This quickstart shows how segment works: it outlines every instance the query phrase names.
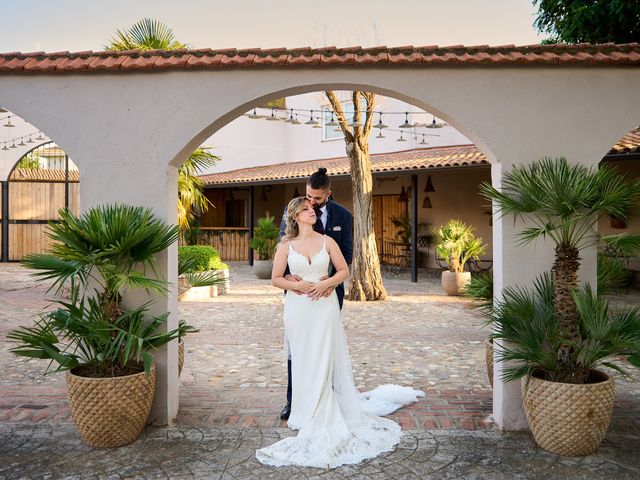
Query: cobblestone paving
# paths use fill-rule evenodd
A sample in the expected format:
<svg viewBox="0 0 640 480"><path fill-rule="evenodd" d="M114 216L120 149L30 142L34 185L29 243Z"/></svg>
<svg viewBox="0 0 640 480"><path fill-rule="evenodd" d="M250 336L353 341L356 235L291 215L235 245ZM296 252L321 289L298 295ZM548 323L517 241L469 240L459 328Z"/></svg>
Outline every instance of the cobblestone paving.
<svg viewBox="0 0 640 480"><path fill-rule="evenodd" d="M141 438L133 444L117 449L94 449L84 446L71 426L43 424L0 424L0 478L7 479L79 478L94 479L143 478L148 479L346 479L520 479L560 479L619 480L640 478L640 466L636 457L640 442L637 436L630 437L609 435L596 454L582 458L559 457L538 449L526 434L489 431L470 432L458 430L406 431L395 450L355 466L346 466L331 470L308 468L275 468L259 465L254 456L256 449L274 442L291 433L284 429L236 428L148 428Z"/></svg>
<svg viewBox="0 0 640 480"><path fill-rule="evenodd" d="M45 365L42 361L22 359L10 353L5 333L21 324L30 324L35 315L50 303L45 296L46 286L38 283L16 264L0 265L0 443L0 478L83 477L83 457L97 478L143 477L172 478L310 478L317 474L327 478L504 478L582 478L589 469L596 473L588 478L637 478L640 461L629 452L640 446L640 377L636 372L629 383L616 376L616 403L612 425L598 454L581 460L558 459L535 448L527 434L507 435L495 431L491 421L492 399L484 364L484 342L487 332L471 301L444 296L435 278L422 274L418 284L409 283L407 275L385 276L385 285L391 295L386 302L360 303L346 301L343 313L356 382L361 390L392 381L425 390L428 397L390 416L410 432L404 441L412 444L359 467L326 472L264 468L252 460L253 450L289 433L277 416L286 395L286 364L282 346L282 294L266 281L255 279L246 265L231 263L232 292L209 301L180 303L180 316L201 329L187 338L186 365L181 378L180 411L175 427L167 429L149 428L143 440L119 450L93 450L82 446L70 423L63 375L42 376ZM533 463L539 473L529 475L523 465ZM638 293L615 300L637 303Z"/></svg>

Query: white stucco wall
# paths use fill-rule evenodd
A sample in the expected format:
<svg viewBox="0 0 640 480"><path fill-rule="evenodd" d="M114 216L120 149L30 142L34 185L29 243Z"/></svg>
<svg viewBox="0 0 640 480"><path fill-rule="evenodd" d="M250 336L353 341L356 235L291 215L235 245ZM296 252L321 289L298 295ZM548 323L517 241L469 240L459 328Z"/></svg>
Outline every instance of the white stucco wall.
<svg viewBox="0 0 640 480"><path fill-rule="evenodd" d="M203 142L215 147L214 153L222 158L221 162L205 173L215 173L257 166L345 156L345 146L343 138L323 140L323 129L305 125L293 125L281 121L275 122L262 119L251 119L243 114L229 123ZM382 131L386 138L380 139L375 138L379 130L374 129L370 139L370 153L392 152L415 148L472 143L449 124L439 129L419 128L405 131L403 136L407 142L397 142L400 135L398 126L404 122L404 115L383 115L383 122L390 128ZM307 110L307 115L312 108L316 119L322 117L322 108L329 105L324 92L312 92L286 98L287 108ZM399 112L424 112L417 107L397 99L378 95L376 111ZM423 114L409 115L409 122L431 122L433 117ZM336 92L340 100L350 100L349 92ZM270 115L270 110L258 108L256 112L260 115ZM430 145L418 145L422 138L421 134L425 134L425 140ZM299 120L304 123L309 118L300 116ZM374 120L376 124L379 118L376 114ZM418 133L418 138L414 138L413 132ZM284 116L284 111L280 111L280 116Z"/></svg>
<svg viewBox="0 0 640 480"><path fill-rule="evenodd" d="M595 166L614 143L636 124L640 104L640 69L631 67L585 67L560 65L527 67L416 67L399 65L384 67L289 68L125 73L59 74L0 74L0 104L41 128L72 157L82 172L81 206L84 210L98 204L117 201L150 206L158 216L169 223L176 223L177 167L191 151L250 108L276 98L323 90L365 90L396 98L437 115L475 143L492 163L492 183L499 188L503 172L515 164L527 163L543 156L565 156L571 162ZM552 253L550 246L538 244L535 251L515 245L513 220L493 218L493 250L495 294L499 296L504 286L528 283L549 266ZM157 352L158 376L154 417L158 423L168 423L176 416L178 407L177 348L175 342ZM502 384L499 380L501 368L498 363L494 388L494 420L504 428L525 428L518 383ZM167 296L157 296L152 313L170 312L167 329L177 326L177 295L173 289ZM159 255L159 271L170 280L177 278L176 246ZM583 265L580 278L595 281L595 248L581 250ZM127 299L133 303L144 300L140 296Z"/></svg>

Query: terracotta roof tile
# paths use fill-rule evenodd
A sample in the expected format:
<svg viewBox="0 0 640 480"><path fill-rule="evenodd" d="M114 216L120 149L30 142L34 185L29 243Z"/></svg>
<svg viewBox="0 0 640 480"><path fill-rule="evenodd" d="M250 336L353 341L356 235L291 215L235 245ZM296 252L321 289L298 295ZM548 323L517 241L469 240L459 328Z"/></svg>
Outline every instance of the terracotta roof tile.
<svg viewBox="0 0 640 480"><path fill-rule="evenodd" d="M371 155L372 173L412 171L460 166L489 164L483 154L473 145L441 147ZM328 174L333 176L348 175L350 171L350 163L347 157L334 158L261 166L216 174L204 175L200 177L207 185L235 184L263 182L301 178L306 178L321 166L327 168Z"/></svg>
<svg viewBox="0 0 640 480"><path fill-rule="evenodd" d="M640 153L640 126L639 128L634 129L629 132L618 141L608 153L614 155L616 154L635 153Z"/></svg>
<svg viewBox="0 0 640 480"><path fill-rule="evenodd" d="M65 170L41 169L14 169L10 177L10 181L35 182L52 182L57 183L65 181ZM79 170L69 170L69 181L75 183L79 182Z"/></svg>
<svg viewBox="0 0 640 480"><path fill-rule="evenodd" d="M488 165L486 158L482 152L474 145L463 145L459 146L437 147L425 149L419 149L371 155L372 173L417 171L442 168L463 167L477 165ZM288 180L306 178L321 166L327 168L328 174L332 176L344 176L350 174L350 160L346 157L332 158L261 166L214 174L204 175L200 177L207 185L246 184ZM616 143L609 153L612 155L626 153L640 153L640 127L629 132Z"/></svg>
<svg viewBox="0 0 640 480"><path fill-rule="evenodd" d="M283 48L265 49L204 49L165 51L161 50L145 51L134 50L118 52L114 51L88 52L22 53L16 52L0 54L0 72L25 72L40 73L106 70L133 71L159 69L166 70L189 68L242 68L256 66L281 66L300 67L304 66L381 65L389 64L433 66L444 65L554 65L563 64L596 65L640 65L640 43L622 45L610 44L592 45L588 44L570 45L489 46L485 45L469 46L457 45L442 47L432 45L419 47L412 46L363 48L358 46L346 48L326 47L314 49L310 47L290 49Z"/></svg>

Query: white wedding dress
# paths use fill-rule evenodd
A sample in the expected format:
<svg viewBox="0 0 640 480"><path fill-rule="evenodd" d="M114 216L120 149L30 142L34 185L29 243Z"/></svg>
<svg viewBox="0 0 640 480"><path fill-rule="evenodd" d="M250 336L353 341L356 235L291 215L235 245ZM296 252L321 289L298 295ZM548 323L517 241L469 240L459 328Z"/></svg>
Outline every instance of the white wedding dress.
<svg viewBox="0 0 640 480"><path fill-rule="evenodd" d="M400 426L395 422L378 416L388 414L424 395L424 392L396 385L384 385L366 393L359 393L354 384L351 365L337 297L335 291L328 297L313 301L307 296L289 292L285 295L284 310L285 336L291 352L293 393L291 414L288 423L289 428L300 431L297 436L285 438L256 452L257 459L264 464L275 466L293 465L310 467L331 468L346 464L354 464L392 450L399 441L401 435ZM289 245L288 263L290 272L315 283L328 272L330 258L325 245L310 261Z"/></svg>

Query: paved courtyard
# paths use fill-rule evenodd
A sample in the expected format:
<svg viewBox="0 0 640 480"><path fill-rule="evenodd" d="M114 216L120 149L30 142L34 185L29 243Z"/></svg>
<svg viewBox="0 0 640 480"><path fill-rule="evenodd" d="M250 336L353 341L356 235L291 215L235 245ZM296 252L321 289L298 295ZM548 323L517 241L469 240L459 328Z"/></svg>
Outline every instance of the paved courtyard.
<svg viewBox="0 0 640 480"><path fill-rule="evenodd" d="M282 294L267 281L255 279L246 264L231 263L232 292L209 301L180 303L180 316L201 330L187 338L186 365L181 377L180 412L175 425L169 428L149 428L138 442L116 451L84 448L73 429L67 407L64 375L43 376L44 362L19 358L10 353L5 333L21 324L27 324L47 304L46 286L38 284L17 264L0 265L0 478L314 478L566 478L640 478L640 462L634 452L640 445L640 375L627 382L616 376L616 402L613 423L598 453L583 459L558 458L535 447L528 433L501 433L491 421L492 399L484 362L484 340L488 332L470 300L444 296L435 278L423 274L417 284L409 283L407 275L384 277L390 295L388 301L364 304L346 301L343 313L356 380L361 391L389 381L424 389L426 398L391 415L407 432L398 450L356 467L346 467L328 472L311 469L274 469L261 466L253 458L254 450L290 433L277 416L285 398L286 364L282 344ZM637 293L617 301L638 301Z"/></svg>

